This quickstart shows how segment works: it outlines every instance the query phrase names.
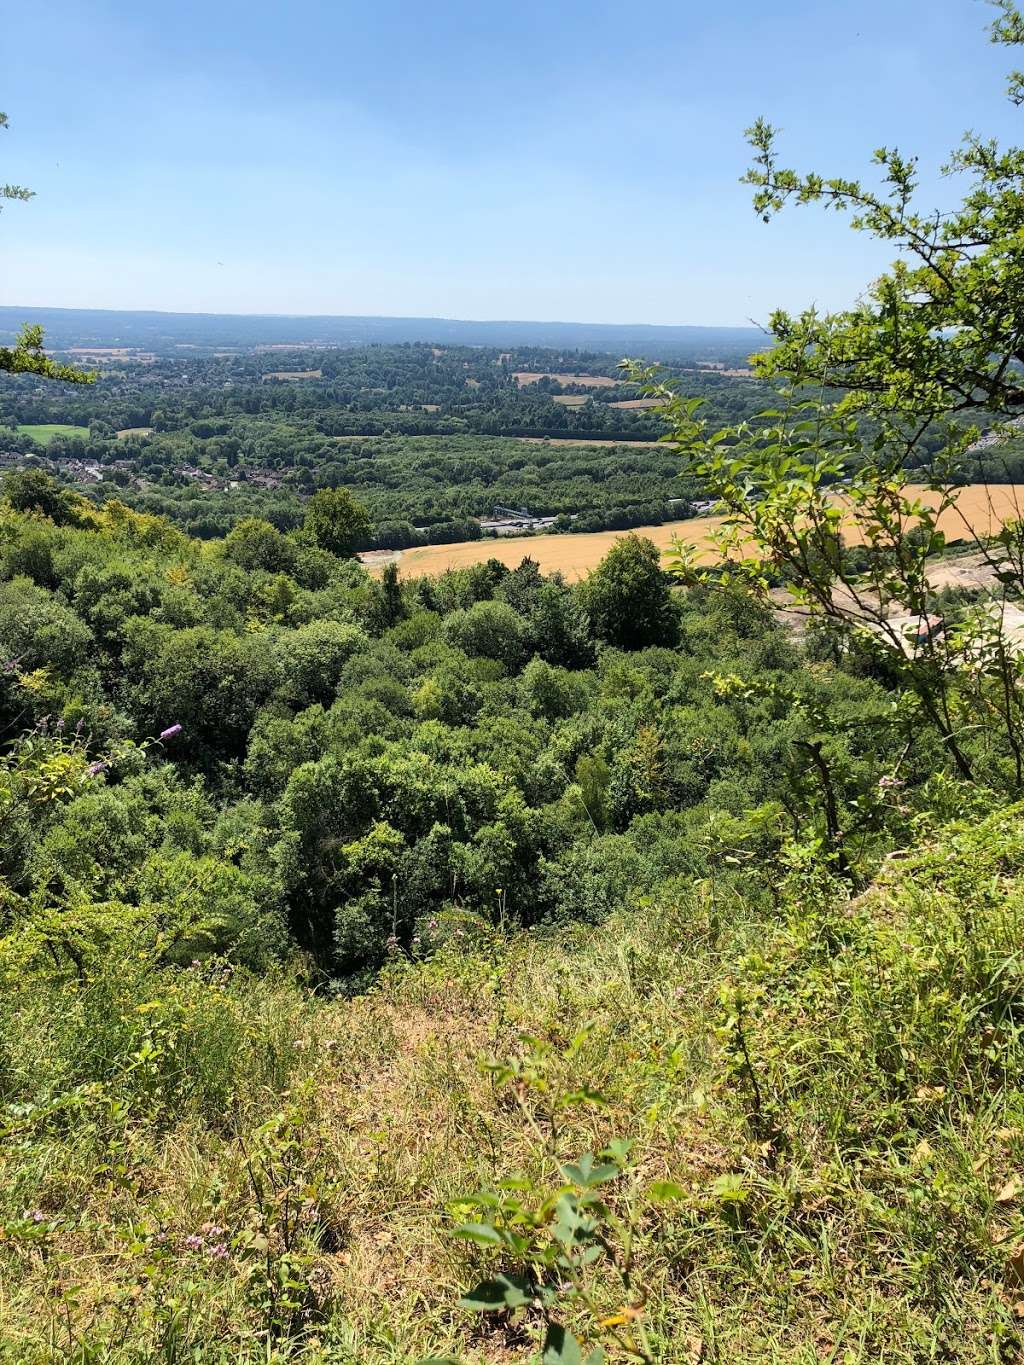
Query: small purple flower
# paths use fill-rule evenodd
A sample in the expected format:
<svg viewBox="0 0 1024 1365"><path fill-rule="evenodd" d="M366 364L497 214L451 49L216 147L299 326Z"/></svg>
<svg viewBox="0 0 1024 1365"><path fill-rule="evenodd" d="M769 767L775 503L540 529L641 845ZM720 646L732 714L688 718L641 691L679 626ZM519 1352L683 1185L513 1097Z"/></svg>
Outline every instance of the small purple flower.
<svg viewBox="0 0 1024 1365"><path fill-rule="evenodd" d="M176 723L161 732L159 736L159 741L164 741L172 738L181 733L183 728L181 724Z"/></svg>
<svg viewBox="0 0 1024 1365"><path fill-rule="evenodd" d="M89 776L95 776L105 771L108 767L107 761L97 761L88 766L87 772Z"/></svg>
<svg viewBox="0 0 1024 1365"><path fill-rule="evenodd" d="M211 1257L222 1260L227 1259L229 1254L228 1248L225 1243L221 1242L212 1246L208 1249L208 1253Z"/></svg>
<svg viewBox="0 0 1024 1365"><path fill-rule="evenodd" d="M39 1209L35 1209L26 1215L34 1223L39 1224L45 1221L45 1216Z"/></svg>
<svg viewBox="0 0 1024 1365"><path fill-rule="evenodd" d="M204 1238L198 1234L194 1233L185 1238L185 1246L190 1250L197 1251L203 1248L204 1244Z"/></svg>

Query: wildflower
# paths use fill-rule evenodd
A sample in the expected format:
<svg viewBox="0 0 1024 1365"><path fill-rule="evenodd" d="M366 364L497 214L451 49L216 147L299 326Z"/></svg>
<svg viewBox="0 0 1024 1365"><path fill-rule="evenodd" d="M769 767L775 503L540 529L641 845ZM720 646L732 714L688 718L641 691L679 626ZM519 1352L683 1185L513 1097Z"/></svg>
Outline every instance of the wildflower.
<svg viewBox="0 0 1024 1365"><path fill-rule="evenodd" d="M34 1209L26 1212L26 1218L36 1224L39 1224L45 1221L45 1215L38 1209Z"/></svg>
<svg viewBox="0 0 1024 1365"><path fill-rule="evenodd" d="M160 732L159 741L164 741L174 737L182 732L182 725L177 723Z"/></svg>
<svg viewBox="0 0 1024 1365"><path fill-rule="evenodd" d="M104 761L97 761L88 766L87 772L89 776L94 776L105 771L108 767L108 763Z"/></svg>
<svg viewBox="0 0 1024 1365"><path fill-rule="evenodd" d="M197 1251L203 1248L205 1244L203 1237L198 1234L194 1233L185 1238L185 1246L190 1250Z"/></svg>
<svg viewBox="0 0 1024 1365"><path fill-rule="evenodd" d="M884 775L878 779L878 787L883 790L901 787L905 785L904 781L893 775Z"/></svg>
<svg viewBox="0 0 1024 1365"><path fill-rule="evenodd" d="M227 1245L222 1241L208 1248L208 1254L212 1257L223 1260L228 1258L229 1253Z"/></svg>

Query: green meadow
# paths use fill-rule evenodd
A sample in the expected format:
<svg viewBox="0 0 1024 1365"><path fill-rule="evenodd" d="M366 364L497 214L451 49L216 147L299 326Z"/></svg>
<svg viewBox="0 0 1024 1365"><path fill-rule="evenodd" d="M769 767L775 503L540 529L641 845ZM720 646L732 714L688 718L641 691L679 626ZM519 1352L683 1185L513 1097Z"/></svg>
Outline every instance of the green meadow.
<svg viewBox="0 0 1024 1365"><path fill-rule="evenodd" d="M42 444L47 444L56 437L77 437L88 438L89 432L88 427L70 424L54 423L44 424L19 424L17 430L19 434L31 436L35 440Z"/></svg>

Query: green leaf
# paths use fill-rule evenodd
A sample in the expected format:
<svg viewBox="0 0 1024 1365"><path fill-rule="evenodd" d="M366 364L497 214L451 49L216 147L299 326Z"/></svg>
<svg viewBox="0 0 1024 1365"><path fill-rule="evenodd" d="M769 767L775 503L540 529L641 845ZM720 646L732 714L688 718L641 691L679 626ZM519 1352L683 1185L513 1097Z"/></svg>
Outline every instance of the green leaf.
<svg viewBox="0 0 1024 1365"><path fill-rule="evenodd" d="M471 1224L467 1223L460 1225L454 1229L454 1236L488 1245L502 1245L504 1240L500 1232L491 1225L483 1224Z"/></svg>
<svg viewBox="0 0 1024 1365"><path fill-rule="evenodd" d="M595 1164L593 1154L585 1153L578 1162L564 1165L560 1170L567 1180L584 1188L596 1185L617 1177L621 1173L619 1167L612 1163Z"/></svg>
<svg viewBox="0 0 1024 1365"><path fill-rule="evenodd" d="M559 1325L553 1324L549 1326L545 1337L542 1356L542 1365L584 1365L582 1352L578 1341L574 1335Z"/></svg>
<svg viewBox="0 0 1024 1365"><path fill-rule="evenodd" d="M648 1198L657 1203L663 1203L685 1198L686 1190L676 1182L668 1181L659 1181L651 1184L646 1191Z"/></svg>
<svg viewBox="0 0 1024 1365"><path fill-rule="evenodd" d="M493 1278L482 1281L471 1292L460 1299L460 1306L471 1310L485 1312L497 1311L503 1308L514 1308L526 1306L533 1301L534 1296L528 1281L524 1277L501 1274Z"/></svg>

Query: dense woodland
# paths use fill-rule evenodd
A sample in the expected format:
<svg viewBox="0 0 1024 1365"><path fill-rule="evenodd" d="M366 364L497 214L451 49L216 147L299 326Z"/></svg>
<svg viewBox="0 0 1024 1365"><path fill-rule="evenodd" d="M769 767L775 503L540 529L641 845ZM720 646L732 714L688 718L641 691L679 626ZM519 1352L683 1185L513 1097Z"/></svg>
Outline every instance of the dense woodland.
<svg viewBox="0 0 1024 1365"><path fill-rule="evenodd" d="M291 537L252 519L207 547L113 502L101 512L14 474L5 519L0 617L7 733L25 730L42 767L63 754L74 775L69 794L42 818L30 792L10 807L4 838L9 917L42 894L67 909L66 930L45 947L59 956L85 952L72 906L98 901L116 938L121 913L162 924L172 962L215 951L257 969L302 947L326 983L349 991L397 949L417 956L437 913L459 905L526 924L601 917L641 887L702 868L701 838L710 810L731 817L769 857L815 795L792 771L793 743L803 731L790 702L717 700L703 676L711 664L795 687L816 703L885 714L884 685L822 666L816 675L763 611L734 598L674 595L648 541L628 537L579 588L540 575L527 557L513 573L494 561L433 580L375 580L318 544L311 518ZM835 743L844 803L864 799L895 756L868 728ZM882 806L860 834L866 848L894 814ZM928 773L934 755L922 740L919 772Z"/></svg>

